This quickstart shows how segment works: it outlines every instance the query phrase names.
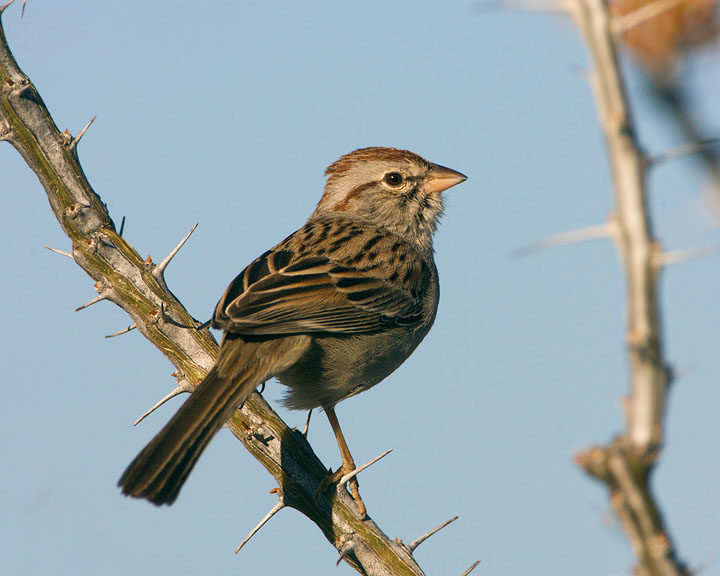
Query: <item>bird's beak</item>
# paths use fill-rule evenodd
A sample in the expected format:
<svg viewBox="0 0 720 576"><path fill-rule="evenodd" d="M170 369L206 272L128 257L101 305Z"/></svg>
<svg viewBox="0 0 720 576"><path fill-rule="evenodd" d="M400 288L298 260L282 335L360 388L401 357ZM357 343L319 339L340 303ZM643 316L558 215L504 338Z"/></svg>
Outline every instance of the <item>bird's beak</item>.
<svg viewBox="0 0 720 576"><path fill-rule="evenodd" d="M433 163L422 187L425 192L433 194L441 192L466 180L467 176L459 172L449 168L434 164Z"/></svg>

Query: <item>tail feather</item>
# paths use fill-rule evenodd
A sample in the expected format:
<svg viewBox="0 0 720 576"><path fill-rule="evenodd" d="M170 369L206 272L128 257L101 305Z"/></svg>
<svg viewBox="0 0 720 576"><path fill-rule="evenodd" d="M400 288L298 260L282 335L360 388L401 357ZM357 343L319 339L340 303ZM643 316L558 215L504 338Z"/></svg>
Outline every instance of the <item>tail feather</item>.
<svg viewBox="0 0 720 576"><path fill-rule="evenodd" d="M118 483L124 494L134 497L147 499L157 505L170 504L176 499L181 488L201 454L215 434L261 382L253 370L239 374L223 375L216 365L168 423L138 455L126 469Z"/></svg>

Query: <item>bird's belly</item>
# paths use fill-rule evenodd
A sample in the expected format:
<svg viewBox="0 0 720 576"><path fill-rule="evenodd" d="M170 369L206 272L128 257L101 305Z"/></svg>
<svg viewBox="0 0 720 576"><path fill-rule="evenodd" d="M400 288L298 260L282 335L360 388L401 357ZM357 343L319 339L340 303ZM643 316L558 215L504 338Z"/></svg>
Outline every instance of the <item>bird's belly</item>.
<svg viewBox="0 0 720 576"><path fill-rule="evenodd" d="M285 405L293 409L308 409L333 406L342 400L367 389L380 382L402 364L422 340L428 331L398 327L381 333L346 336L329 336L315 337L307 352L299 361L279 375L277 379L290 388L284 400Z"/></svg>

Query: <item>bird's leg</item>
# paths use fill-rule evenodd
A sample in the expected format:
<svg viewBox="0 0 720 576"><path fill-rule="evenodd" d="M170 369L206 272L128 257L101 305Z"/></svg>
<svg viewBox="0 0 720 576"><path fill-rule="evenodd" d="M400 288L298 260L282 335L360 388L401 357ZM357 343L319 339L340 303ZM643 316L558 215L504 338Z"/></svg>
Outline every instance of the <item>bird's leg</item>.
<svg viewBox="0 0 720 576"><path fill-rule="evenodd" d="M353 459L346 442L333 407L324 409L336 438L343 462L342 466L335 472L328 475L321 484L319 492L326 490L332 484L336 483L346 474L355 470L356 466ZM366 508L362 499L359 493L359 485L356 476L349 481L350 490L358 510L359 515L363 518L366 516Z"/></svg>

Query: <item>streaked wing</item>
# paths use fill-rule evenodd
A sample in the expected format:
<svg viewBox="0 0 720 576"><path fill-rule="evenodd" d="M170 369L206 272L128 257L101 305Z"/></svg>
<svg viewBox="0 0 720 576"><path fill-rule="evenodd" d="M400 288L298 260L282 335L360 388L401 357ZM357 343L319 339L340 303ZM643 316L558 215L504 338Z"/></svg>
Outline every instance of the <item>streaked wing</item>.
<svg viewBox="0 0 720 576"><path fill-rule="evenodd" d="M421 258L405 258L397 272L377 264L364 268L348 264L359 259L346 256L335 260L325 256L313 255L313 250L306 250L301 257L294 249L291 237L275 249L264 254L244 270L232 283L216 307L214 325L224 330L243 335L284 335L302 333L366 333L376 331L389 324L410 324L421 318L424 289L430 279L430 270Z"/></svg>

